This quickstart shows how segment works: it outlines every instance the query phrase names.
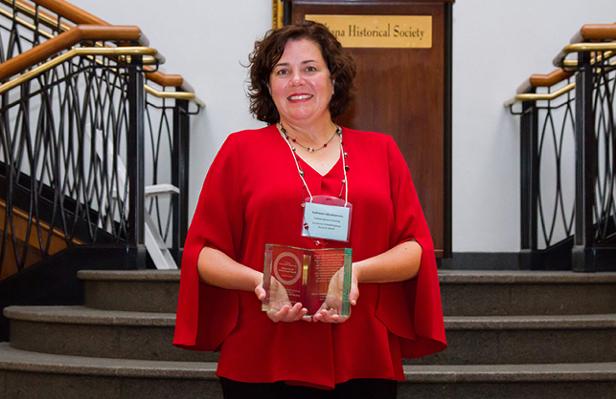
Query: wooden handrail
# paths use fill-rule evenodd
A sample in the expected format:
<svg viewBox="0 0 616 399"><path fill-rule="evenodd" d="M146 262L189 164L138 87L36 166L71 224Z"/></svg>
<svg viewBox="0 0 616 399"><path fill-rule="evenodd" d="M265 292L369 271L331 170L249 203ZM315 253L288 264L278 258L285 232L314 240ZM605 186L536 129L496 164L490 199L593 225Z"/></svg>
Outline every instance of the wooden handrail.
<svg viewBox="0 0 616 399"><path fill-rule="evenodd" d="M567 79L572 76L573 72L558 68L546 74L533 74L525 81L519 86L516 92L519 94L525 93L529 93L533 88L542 87L550 87L563 81Z"/></svg>
<svg viewBox="0 0 616 399"><path fill-rule="evenodd" d="M592 41L609 41L616 40L616 23L611 24L587 24L583 25L579 31L574 35L570 41L571 44L576 43Z"/></svg>
<svg viewBox="0 0 616 399"><path fill-rule="evenodd" d="M69 48L83 40L93 40L126 41L137 42L142 45L147 46L148 42L143 36L139 28L135 26L108 26L86 25L79 25L28 50L16 56L11 58L0 64L0 80L4 80L32 66L45 60L51 56L61 51Z"/></svg>
<svg viewBox="0 0 616 399"><path fill-rule="evenodd" d="M549 87L561 82L571 77L573 73L569 71L566 71L560 68L559 68L547 74L532 74L529 79L530 84L534 87Z"/></svg>
<svg viewBox="0 0 616 399"><path fill-rule="evenodd" d="M37 15L39 23L43 24L53 29L67 30L74 26L74 24L68 24L65 22L60 22L60 25L58 26L57 16L50 13L44 10L36 10L32 3L21 0L0 0L0 2L22 13L28 14L29 16L33 17ZM4 13L3 13L7 18L11 18ZM33 30L36 28L32 27L30 28ZM18 22L19 19L15 18Z"/></svg>
<svg viewBox="0 0 616 399"><path fill-rule="evenodd" d="M77 25L81 24L104 25L110 25L109 23L86 11L64 0L30 0L34 3L50 10Z"/></svg>
<svg viewBox="0 0 616 399"><path fill-rule="evenodd" d="M539 87L551 87L566 80L572 76L574 72L573 70L566 70L560 67L563 66L578 65L574 60L566 60L566 55L572 52L593 51L605 51L591 61L591 63L602 59L606 59L616 55L616 23L610 24L585 24L580 29L572 38L569 44L563 48L553 61L558 68L546 74L533 74L517 88L515 97L507 101L504 105L508 106L519 101L527 101L550 100L558 97L571 90L576 86L572 83L552 93L544 93L538 94L532 93L533 89Z"/></svg>
<svg viewBox="0 0 616 399"><path fill-rule="evenodd" d="M30 0L31 2L47 9L61 16L65 19L77 25L82 24L88 24L106 26L110 24L104 20L64 0ZM146 78L154 82L163 87L174 87L178 90L189 92L195 92L192 87L181 75L175 74L166 74L159 71L153 72L146 72ZM22 11L27 12L33 17L35 16L35 9L22 0L15 0L17 5ZM14 0L0 0L9 5Z"/></svg>
<svg viewBox="0 0 616 399"><path fill-rule="evenodd" d="M180 87L184 83L183 76L176 74L166 74L158 72L146 72L147 77L156 83L161 86L166 87Z"/></svg>
<svg viewBox="0 0 616 399"><path fill-rule="evenodd" d="M585 24L580 29L571 39L569 44L562 49L553 60L554 66L563 66L566 58L568 54L574 52L616 50L616 23L611 24ZM610 43L603 43L605 42L612 42Z"/></svg>
<svg viewBox="0 0 616 399"><path fill-rule="evenodd" d="M126 56L143 56L144 62L147 56L154 59L158 59L158 55L156 50L152 48L140 46L105 47L101 46L99 47L84 47L72 48L65 52L29 70L22 73L13 79L0 85L0 95L15 87L68 60L77 56L96 56L96 55L109 57Z"/></svg>

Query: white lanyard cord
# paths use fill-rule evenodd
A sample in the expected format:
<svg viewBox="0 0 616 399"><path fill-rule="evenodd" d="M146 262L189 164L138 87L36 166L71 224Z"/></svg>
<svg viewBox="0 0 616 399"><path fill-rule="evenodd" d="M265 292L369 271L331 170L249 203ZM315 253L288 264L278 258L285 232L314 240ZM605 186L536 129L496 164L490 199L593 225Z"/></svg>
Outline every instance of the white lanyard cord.
<svg viewBox="0 0 616 399"><path fill-rule="evenodd" d="M343 206L347 207L348 205L348 180L347 175L346 158L345 153L343 149L343 146L342 135L339 136L340 140L340 146L342 161L344 180L343 185L344 183L345 191L345 205Z"/></svg>
<svg viewBox="0 0 616 399"><path fill-rule="evenodd" d="M283 139L287 144L291 152L294 161L298 171L298 173L302 181L304 186L308 193L310 198L310 202L314 201L313 200L313 197L309 188L304 178L304 174L300 167L294 150L290 143L285 137L282 132L279 131Z"/></svg>

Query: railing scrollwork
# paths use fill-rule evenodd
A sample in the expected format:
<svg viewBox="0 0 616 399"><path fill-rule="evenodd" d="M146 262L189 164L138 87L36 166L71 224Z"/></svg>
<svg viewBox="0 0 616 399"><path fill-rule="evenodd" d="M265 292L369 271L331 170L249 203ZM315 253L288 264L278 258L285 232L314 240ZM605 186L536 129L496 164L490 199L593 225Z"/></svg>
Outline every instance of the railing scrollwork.
<svg viewBox="0 0 616 399"><path fill-rule="evenodd" d="M125 246L129 255L127 262L143 265L146 218L176 259L180 256L187 227L189 117L205 106L181 76L157 72L158 65L165 60L152 49L137 28L113 26L63 1L53 0L0 0L0 216L0 280L21 271L27 266L67 248L86 245ZM152 195L161 193L167 185L167 195Z"/></svg>
<svg viewBox="0 0 616 399"><path fill-rule="evenodd" d="M559 69L547 75L534 75L519 90L515 98L506 103L514 114L520 115L521 157L522 262L524 268L571 268L578 271L594 271L612 267L616 259L616 105L616 24L585 26L554 60ZM601 40L601 42L574 42L577 40Z"/></svg>

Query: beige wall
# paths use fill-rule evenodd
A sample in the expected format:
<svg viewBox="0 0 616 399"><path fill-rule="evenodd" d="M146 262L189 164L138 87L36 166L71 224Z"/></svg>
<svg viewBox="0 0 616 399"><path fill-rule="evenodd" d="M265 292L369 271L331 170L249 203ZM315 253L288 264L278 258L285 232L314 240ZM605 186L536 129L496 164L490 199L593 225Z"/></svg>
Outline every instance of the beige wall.
<svg viewBox="0 0 616 399"><path fill-rule="evenodd" d="M453 251L517 251L519 247L519 165L517 119L509 114L501 104L513 95L517 86L531 73L551 71L551 59L583 23L616 21L616 0L458 0L454 6L453 86ZM74 0L76 4L115 24L139 24L151 41L168 59L163 70L184 74L208 105L206 111L194 120L191 157L191 209L195 203L205 171L222 140L233 131L262 125L248 115L245 88L247 56L255 40L270 27L271 0L202 1L192 0L155 2L162 10L152 6L152 1L138 0L123 1L117 0L96 1Z"/></svg>

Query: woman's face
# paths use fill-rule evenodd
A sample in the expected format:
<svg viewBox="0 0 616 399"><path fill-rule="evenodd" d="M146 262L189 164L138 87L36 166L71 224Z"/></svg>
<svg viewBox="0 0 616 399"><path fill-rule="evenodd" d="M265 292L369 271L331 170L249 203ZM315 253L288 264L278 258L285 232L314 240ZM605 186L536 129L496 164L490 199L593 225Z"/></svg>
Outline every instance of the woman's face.
<svg viewBox="0 0 616 399"><path fill-rule="evenodd" d="M297 40L289 40L286 44L282 56L273 69L269 80L270 92L283 124L300 124L324 122L329 122L330 118L329 105L333 92L333 86L329 71L318 44L308 39L299 39Z"/></svg>

